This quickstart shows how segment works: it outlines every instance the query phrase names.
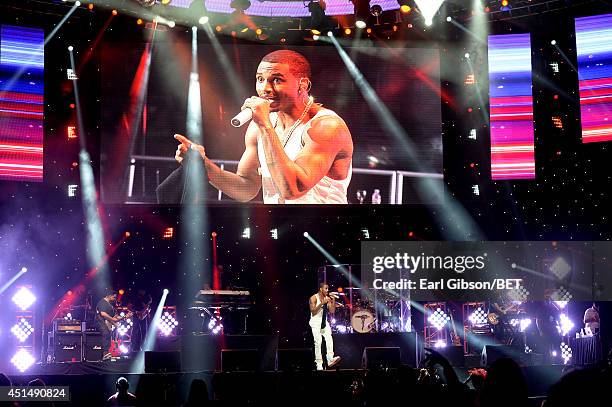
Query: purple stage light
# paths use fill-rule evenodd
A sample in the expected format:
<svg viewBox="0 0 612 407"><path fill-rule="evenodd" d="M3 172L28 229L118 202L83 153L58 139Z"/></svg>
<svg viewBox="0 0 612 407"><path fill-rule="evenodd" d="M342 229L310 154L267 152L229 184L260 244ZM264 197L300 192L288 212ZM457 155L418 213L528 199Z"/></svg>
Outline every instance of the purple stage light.
<svg viewBox="0 0 612 407"><path fill-rule="evenodd" d="M21 318L11 329L11 331L20 342L25 342L30 335L34 332L34 328L30 324L25 318Z"/></svg>
<svg viewBox="0 0 612 407"><path fill-rule="evenodd" d="M27 310L36 300L36 298L29 289L25 287L21 287L14 295L11 300L22 310Z"/></svg>
<svg viewBox="0 0 612 407"><path fill-rule="evenodd" d="M437 330L441 330L448 322L450 318L446 313L439 308L438 308L429 316L428 320Z"/></svg>
<svg viewBox="0 0 612 407"><path fill-rule="evenodd" d="M11 359L11 363L21 372L25 372L31 365L35 363L35 358L24 348L20 348Z"/></svg>
<svg viewBox="0 0 612 407"><path fill-rule="evenodd" d="M175 317L168 312L164 312L161 317L158 324L158 328L161 334L165 336L170 336L178 325L178 322Z"/></svg>

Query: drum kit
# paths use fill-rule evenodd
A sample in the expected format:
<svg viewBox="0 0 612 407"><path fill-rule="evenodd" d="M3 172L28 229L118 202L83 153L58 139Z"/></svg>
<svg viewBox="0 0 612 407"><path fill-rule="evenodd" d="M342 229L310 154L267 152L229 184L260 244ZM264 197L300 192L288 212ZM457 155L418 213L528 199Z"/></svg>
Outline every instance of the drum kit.
<svg viewBox="0 0 612 407"><path fill-rule="evenodd" d="M358 298L352 305L347 303L347 306L336 311L335 320L336 320L335 329L337 333L352 333L397 332L401 330L400 307L400 301L388 299L376 302L366 298Z"/></svg>

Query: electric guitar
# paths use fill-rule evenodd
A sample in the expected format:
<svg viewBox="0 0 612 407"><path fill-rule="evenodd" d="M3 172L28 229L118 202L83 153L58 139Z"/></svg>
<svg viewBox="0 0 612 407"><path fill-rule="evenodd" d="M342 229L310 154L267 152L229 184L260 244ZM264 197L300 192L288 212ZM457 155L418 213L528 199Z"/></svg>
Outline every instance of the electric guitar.
<svg viewBox="0 0 612 407"><path fill-rule="evenodd" d="M499 313L493 312L491 312L487 314L487 318L488 322L492 325L496 325L499 324L501 316L506 315L510 312L514 311L518 311L518 305L514 303L513 303L508 306L509 307L501 308L500 307Z"/></svg>
<svg viewBox="0 0 612 407"><path fill-rule="evenodd" d="M124 316L119 316L119 318L117 321L113 322L109 321L106 319L104 319L104 322L106 326L109 330L110 331L114 330L119 321L129 318L133 316L133 314L130 310L129 312L123 315Z"/></svg>

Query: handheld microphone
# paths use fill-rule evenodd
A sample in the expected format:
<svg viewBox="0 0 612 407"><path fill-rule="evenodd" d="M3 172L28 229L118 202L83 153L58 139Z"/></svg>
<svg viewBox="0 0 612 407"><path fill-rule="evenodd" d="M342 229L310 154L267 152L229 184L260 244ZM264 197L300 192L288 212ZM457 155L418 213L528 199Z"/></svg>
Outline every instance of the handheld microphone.
<svg viewBox="0 0 612 407"><path fill-rule="evenodd" d="M234 117L231 120L231 125L238 128L242 126L246 123L252 119L253 112L250 108L246 108L239 113Z"/></svg>

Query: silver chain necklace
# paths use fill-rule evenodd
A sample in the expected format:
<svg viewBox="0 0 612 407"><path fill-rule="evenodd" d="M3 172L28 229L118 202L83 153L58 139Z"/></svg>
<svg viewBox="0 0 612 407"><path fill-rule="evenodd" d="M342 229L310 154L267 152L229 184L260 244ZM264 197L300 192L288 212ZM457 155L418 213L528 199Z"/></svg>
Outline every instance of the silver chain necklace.
<svg viewBox="0 0 612 407"><path fill-rule="evenodd" d="M284 137L284 139L282 142L283 148L285 147L294 131L301 123L301 122L309 111L313 104L314 98L310 96L304 110L301 115L294 123L290 128ZM278 123L279 117L279 112L277 112L276 118L274 126L275 130Z"/></svg>

